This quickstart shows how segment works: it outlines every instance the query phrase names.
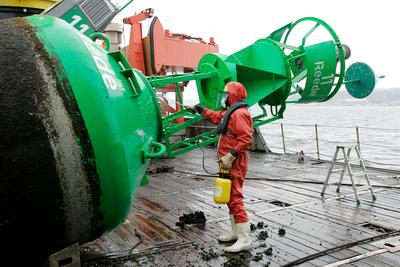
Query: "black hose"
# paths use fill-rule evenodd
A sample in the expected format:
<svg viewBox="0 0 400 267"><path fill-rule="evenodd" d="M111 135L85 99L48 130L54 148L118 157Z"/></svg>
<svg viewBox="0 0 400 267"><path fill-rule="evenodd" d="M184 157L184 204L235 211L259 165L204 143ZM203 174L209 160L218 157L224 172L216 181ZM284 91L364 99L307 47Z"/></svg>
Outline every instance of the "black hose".
<svg viewBox="0 0 400 267"><path fill-rule="evenodd" d="M132 255L133 250L138 246L144 241L144 239L136 229L134 229L134 232L135 236L140 240L133 246L132 247L129 252L128 255Z"/></svg>
<svg viewBox="0 0 400 267"><path fill-rule="evenodd" d="M218 175L218 173L213 173L208 171L205 166L205 152L201 145L202 144L198 144L198 146L202 152L202 167L205 172L209 175L216 176L214 175ZM193 129L195 130L196 137L199 136L198 128Z"/></svg>
<svg viewBox="0 0 400 267"><path fill-rule="evenodd" d="M264 181L285 182L302 183L313 184L324 184L324 182L322 181L310 180L302 180L275 178L252 177L251 177L247 177L244 179L249 180L259 180ZM206 177L213 177L215 178L218 173L210 173L206 172L209 174L194 173L185 171L177 170L175 169L174 171L178 172L195 176ZM400 185L376 185L372 184L372 187L383 188L396 189L400 189ZM352 184L348 183L343 183L340 185L345 186L352 186ZM354 184L357 186L366 186L366 184ZM331 183L328 185L337 185L340 183Z"/></svg>
<svg viewBox="0 0 400 267"><path fill-rule="evenodd" d="M299 265L328 254L359 245L366 243L370 243L370 242L383 239L400 234L400 230L396 230L391 232L371 237L356 241L341 245L315 253L299 259L293 261L283 265L280 267L286 267Z"/></svg>
<svg viewBox="0 0 400 267"><path fill-rule="evenodd" d="M213 177L219 174L217 173L213 173L208 171L205 167L205 153L202 147L200 145L199 147L201 150L203 154L202 161L202 165L203 169L209 176L213 176Z"/></svg>

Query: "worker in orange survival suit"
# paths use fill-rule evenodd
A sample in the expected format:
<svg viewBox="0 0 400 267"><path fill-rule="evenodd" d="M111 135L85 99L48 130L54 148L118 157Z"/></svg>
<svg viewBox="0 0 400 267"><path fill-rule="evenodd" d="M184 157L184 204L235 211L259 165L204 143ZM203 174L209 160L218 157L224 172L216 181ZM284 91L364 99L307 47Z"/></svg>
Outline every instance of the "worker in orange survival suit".
<svg viewBox="0 0 400 267"><path fill-rule="evenodd" d="M247 103L243 101L247 95L246 90L242 84L238 82L230 82L225 85L224 91L218 98L218 102L224 109L220 111L215 111L205 108L198 104L188 108L200 114L213 123L218 124L217 129L217 134L221 134L218 145L218 161L221 167L227 170L230 169L230 174L232 177L232 182L230 200L227 205L229 209L231 224L231 229L229 233L218 237L218 241L225 242L237 240L233 245L225 248L225 252L238 252L251 249L249 219L244 206L243 199L243 185L248 167L248 151L252 143L253 127L251 116L248 107Z"/></svg>

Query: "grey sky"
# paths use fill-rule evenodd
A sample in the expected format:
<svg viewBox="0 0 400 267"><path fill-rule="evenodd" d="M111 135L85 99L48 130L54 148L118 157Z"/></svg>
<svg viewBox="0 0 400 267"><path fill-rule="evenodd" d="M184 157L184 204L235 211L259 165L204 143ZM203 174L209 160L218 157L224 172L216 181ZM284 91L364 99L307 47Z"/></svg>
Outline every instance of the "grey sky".
<svg viewBox="0 0 400 267"><path fill-rule="evenodd" d="M332 1L310 0L263 1L259 0L236 1L220 0L185 1L173 0L136 0L117 17L115 21L150 7L155 8L155 15L159 17L164 27L174 32L183 33L201 37L206 40L211 36L215 37L215 41L219 44L220 53L230 54L250 44L260 38L268 36L274 30L290 22L306 16L313 16L324 20L334 29L342 42L351 46L352 56L347 62L347 66L354 62L361 61L370 65L377 74L385 74L386 78L379 81L377 88L400 88L400 75L398 65L400 61L400 36L399 32L400 18L396 1L387 0L373 1L348 1L340 0Z"/></svg>

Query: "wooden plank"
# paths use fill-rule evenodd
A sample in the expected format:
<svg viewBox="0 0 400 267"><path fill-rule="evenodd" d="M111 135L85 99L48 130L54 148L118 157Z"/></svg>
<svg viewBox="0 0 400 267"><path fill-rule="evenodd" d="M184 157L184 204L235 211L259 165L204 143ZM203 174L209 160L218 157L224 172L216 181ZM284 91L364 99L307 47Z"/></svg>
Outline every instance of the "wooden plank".
<svg viewBox="0 0 400 267"><path fill-rule="evenodd" d="M202 162L202 153L189 152L176 158L168 160L152 160L152 166L172 165L178 172L149 174L151 183L139 189L126 223L114 231L85 246L92 251L102 253L117 252L132 247L138 238L133 234L136 228L146 239L137 249L142 255L138 254L127 266L167 266L171 264L178 266L221 266L232 257L223 253L224 244L219 244L216 237L230 228L227 207L212 202L213 178L200 177L180 172L204 173ZM374 235L375 232L361 227L359 223L371 221L393 227L400 227L398 216L400 209L400 190L377 190L378 201L371 202L368 194L361 195L362 203L360 207L356 207L353 194L344 199L336 200L335 186L329 187L324 202L319 195L323 185L313 184L246 180L245 185L245 204L252 223L262 221L268 224L269 237L264 241L258 240L257 236L261 229L251 233L253 244L252 253L243 256L242 266L258 266L270 262L270 266L279 266L283 264L328 248ZM261 177L324 181L330 164L321 164L313 165L314 161L298 164L295 156L269 155L252 152L248 176ZM372 251L377 249L375 245L366 244L329 254L302 265L303 266L320 266L354 256L366 251ZM199 210L204 212L208 221L203 228L192 227L181 229L175 225L180 215L191 210ZM395 266L400 260L400 253L384 253L346 266ZM391 175L381 171L369 171L371 177L375 183L400 184L399 180L385 178ZM215 149L205 148L205 167L213 172L217 170ZM294 205L286 208L280 208L269 203L273 199ZM203 259L205 253L215 251L218 257L210 259ZM273 253L270 257L263 253L268 246L273 246ZM286 230L286 235L282 237L277 234L278 229L283 226ZM253 257L259 253L263 255L261 260L256 262ZM159 246L164 248L151 251Z"/></svg>

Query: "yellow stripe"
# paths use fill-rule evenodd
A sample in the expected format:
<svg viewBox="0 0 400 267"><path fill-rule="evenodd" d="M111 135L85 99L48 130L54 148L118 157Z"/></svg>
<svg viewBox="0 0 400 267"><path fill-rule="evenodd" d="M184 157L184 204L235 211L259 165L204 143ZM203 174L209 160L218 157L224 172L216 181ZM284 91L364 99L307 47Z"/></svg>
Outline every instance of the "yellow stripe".
<svg viewBox="0 0 400 267"><path fill-rule="evenodd" d="M2 0L0 6L15 7L22 7L31 8L42 9L44 10L58 2L60 0Z"/></svg>

